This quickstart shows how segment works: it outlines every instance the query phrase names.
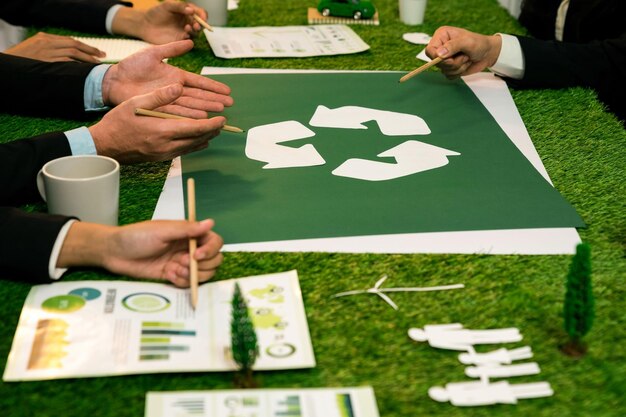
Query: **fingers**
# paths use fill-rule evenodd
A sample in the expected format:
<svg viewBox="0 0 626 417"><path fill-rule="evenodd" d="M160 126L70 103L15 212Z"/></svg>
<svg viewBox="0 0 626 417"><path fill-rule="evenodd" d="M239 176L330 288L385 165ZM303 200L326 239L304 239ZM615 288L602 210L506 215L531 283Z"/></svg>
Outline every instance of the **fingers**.
<svg viewBox="0 0 626 417"><path fill-rule="evenodd" d="M187 3L188 7L192 8L193 12L194 13L198 15L201 18L206 21L208 17L208 15L206 11L202 8L192 3Z"/></svg>
<svg viewBox="0 0 626 417"><path fill-rule="evenodd" d="M178 105L176 103L160 107L154 110L177 115L189 118L198 119L207 119L208 115L207 111L199 110L191 108L184 106Z"/></svg>
<svg viewBox="0 0 626 417"><path fill-rule="evenodd" d="M163 59L176 57L184 54L192 49L194 45L192 40L186 39L187 40L182 40L154 46L152 48L158 56L160 61L164 60ZM179 3L182 5L185 3Z"/></svg>
<svg viewBox="0 0 626 417"><path fill-rule="evenodd" d="M220 251L223 246L223 241L222 237L218 234L212 231L211 231L199 237L198 238L198 246L195 252L194 257L199 262L206 259L210 259L217 255Z"/></svg>
<svg viewBox="0 0 626 417"><path fill-rule="evenodd" d="M64 49L64 48L77 50L90 55L104 57L106 54L98 49L75 39L67 36L56 35L40 32L34 37L37 39L48 44L51 47L59 49Z"/></svg>
<svg viewBox="0 0 626 417"><path fill-rule="evenodd" d="M222 256L220 251L223 246L223 240L221 236L211 230L214 224L214 220L208 219L201 222L190 225L190 238L195 238L198 245L193 255L194 259L198 261L199 272L204 271L212 270L221 264Z"/></svg>
<svg viewBox="0 0 626 417"><path fill-rule="evenodd" d="M188 223L186 229L190 238L197 238L199 245L194 254L198 267L198 277L200 282L205 282L212 278L223 261L223 256L220 251L223 245L223 238L210 230L214 224L212 220L206 220L201 222L192 224ZM189 287L189 254L186 252L179 255L170 269L164 272L166 278L175 285L179 287Z"/></svg>
<svg viewBox="0 0 626 417"><path fill-rule="evenodd" d="M225 122L223 117L197 120L195 119L177 120L152 118L148 121L144 120L143 123L150 123L150 129L151 131L149 144L142 149L141 161L159 161L168 160L178 156L187 154L207 147L209 141L218 135ZM134 116L141 117L147 118L143 116Z"/></svg>
<svg viewBox="0 0 626 417"><path fill-rule="evenodd" d="M173 271L169 271L165 278L176 286L180 288L188 288L190 285L189 272L189 268L185 267L179 266L177 270ZM218 264L215 268L207 270L198 270L198 279L200 283L206 282L213 278L217 272ZM219 263L221 264L223 258L220 253Z"/></svg>
<svg viewBox="0 0 626 417"><path fill-rule="evenodd" d="M67 58L64 60L72 60L90 63L100 64L102 62L95 56L90 54L83 51L79 49L73 48L68 48L64 49L59 49L55 51L55 55L59 58Z"/></svg>
<svg viewBox="0 0 626 417"><path fill-rule="evenodd" d="M468 56L463 54L461 54L454 57L445 60L438 66L442 71L449 79L453 79L457 78L465 73L472 64L472 63Z"/></svg>
<svg viewBox="0 0 626 417"><path fill-rule="evenodd" d="M179 84L172 84L158 89L150 93L132 98L130 101L132 101L134 106L152 110L162 106L164 106L173 102L181 96L183 92L183 87Z"/></svg>
<svg viewBox="0 0 626 417"><path fill-rule="evenodd" d="M171 129L168 133L173 139L182 140L189 138L202 137L208 135L212 138L217 135L226 123L226 119L220 115L209 119L195 119L173 120L169 120L169 124L168 128Z"/></svg>
<svg viewBox="0 0 626 417"><path fill-rule="evenodd" d="M195 9L191 7L192 5L185 2L175 1L163 1L160 6L165 10L172 13L182 14L189 15L193 15ZM158 5L154 7L159 7Z"/></svg>
<svg viewBox="0 0 626 417"><path fill-rule="evenodd" d="M71 39L71 48L72 48L82 53L90 56L99 57L105 57L106 53L96 48L74 39Z"/></svg>
<svg viewBox="0 0 626 417"><path fill-rule="evenodd" d="M231 94L231 89L225 84L200 75L188 72L184 72L184 76L183 80L186 87L190 87L202 90L204 90L228 96Z"/></svg>
<svg viewBox="0 0 626 417"><path fill-rule="evenodd" d="M213 112L218 113L223 111L225 107L224 103L219 101L219 97L211 97L211 95L207 94L208 97L204 98L197 98L184 95L177 99L174 104L191 109L200 110L206 112Z"/></svg>
<svg viewBox="0 0 626 417"><path fill-rule="evenodd" d="M223 260L223 256L221 252L224 243L222 237L218 234L212 231L198 238L198 247L193 255L198 264L198 273L200 281L205 281L212 277L217 269L221 264ZM209 226L213 227L213 220L206 220L200 223L205 227Z"/></svg>
<svg viewBox="0 0 626 417"><path fill-rule="evenodd" d="M230 88L222 84L226 89L219 89L222 91L228 91L227 93L221 92L216 92L215 89L206 89L196 88L186 84L184 89L183 96L188 97L199 99L203 101L210 102L216 102L220 103L224 106L229 107L233 105L234 101L230 95Z"/></svg>
<svg viewBox="0 0 626 417"><path fill-rule="evenodd" d="M199 118L207 118L207 112L219 113L223 111L225 107L230 107L234 103L233 98L229 96L195 88L191 88L185 87L182 95L173 104L181 108L185 108L190 110L183 110L183 112L176 112L175 114L188 117ZM198 110L205 113L199 117L197 112L193 112L193 110Z"/></svg>
<svg viewBox="0 0 626 417"><path fill-rule="evenodd" d="M103 57L107 55L98 49L70 37L49 34L42 32L37 33L37 34L12 48L10 48L5 52L36 59L53 62L56 61L67 61L74 60L95 63L100 63L98 57Z"/></svg>

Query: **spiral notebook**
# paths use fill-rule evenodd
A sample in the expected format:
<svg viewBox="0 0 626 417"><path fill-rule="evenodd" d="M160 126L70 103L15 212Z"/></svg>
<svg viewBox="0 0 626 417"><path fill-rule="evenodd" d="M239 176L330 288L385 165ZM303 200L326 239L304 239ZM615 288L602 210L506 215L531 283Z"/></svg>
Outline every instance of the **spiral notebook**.
<svg viewBox="0 0 626 417"><path fill-rule="evenodd" d="M77 40L91 46L98 48L106 53L106 57L100 59L105 63L113 63L118 62L127 57L152 45L151 44L140 40L117 38L104 38L82 37L73 37Z"/></svg>

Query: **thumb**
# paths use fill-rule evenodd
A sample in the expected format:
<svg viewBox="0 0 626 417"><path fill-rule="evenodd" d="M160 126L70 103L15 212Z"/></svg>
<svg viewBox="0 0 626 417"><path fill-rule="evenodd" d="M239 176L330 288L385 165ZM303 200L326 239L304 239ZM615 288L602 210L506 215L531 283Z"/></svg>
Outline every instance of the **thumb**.
<svg viewBox="0 0 626 417"><path fill-rule="evenodd" d="M476 54L479 48L479 42L476 41L475 37L469 36L457 36L445 42L442 46L437 49L437 56L438 56L444 59L449 58L459 53L463 53L469 56Z"/></svg>
<svg viewBox="0 0 626 417"><path fill-rule="evenodd" d="M213 228L215 223L213 219L205 219L205 220L198 222L193 223L189 222L187 223L189 227L188 234L189 238L199 238L206 234Z"/></svg>
<svg viewBox="0 0 626 417"><path fill-rule="evenodd" d="M461 49L460 45L458 40L451 40L446 42L436 50L436 55L441 58L445 59L453 56L458 53Z"/></svg>
<svg viewBox="0 0 626 417"><path fill-rule="evenodd" d="M187 39L187 40L176 41L161 45L153 46L155 49L159 57L159 60L163 61L164 59L176 57L185 54L193 48L194 44L192 40Z"/></svg>
<svg viewBox="0 0 626 417"><path fill-rule="evenodd" d="M179 84L171 84L144 95L138 96L133 99L135 102L135 107L139 107L151 110L170 104L179 98L183 92L183 86Z"/></svg>

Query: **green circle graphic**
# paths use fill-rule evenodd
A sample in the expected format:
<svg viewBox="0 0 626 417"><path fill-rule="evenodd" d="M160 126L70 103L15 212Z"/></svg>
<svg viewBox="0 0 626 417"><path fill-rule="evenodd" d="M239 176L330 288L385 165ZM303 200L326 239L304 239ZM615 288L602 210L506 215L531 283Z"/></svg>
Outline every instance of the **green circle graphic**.
<svg viewBox="0 0 626 417"><path fill-rule="evenodd" d="M78 310L82 308L86 303L85 299L77 295L64 295L56 296L49 298L42 303L42 308L47 311L57 313L70 313Z"/></svg>
<svg viewBox="0 0 626 417"><path fill-rule="evenodd" d="M162 311L170 307L170 301L165 297L158 294L144 292L146 293L136 293L126 296L122 301L122 305L129 310L137 312L149 313Z"/></svg>
<svg viewBox="0 0 626 417"><path fill-rule="evenodd" d="M277 358L283 358L288 357L295 353L296 349L294 345L287 343L280 343L271 345L266 348L266 352L269 356Z"/></svg>

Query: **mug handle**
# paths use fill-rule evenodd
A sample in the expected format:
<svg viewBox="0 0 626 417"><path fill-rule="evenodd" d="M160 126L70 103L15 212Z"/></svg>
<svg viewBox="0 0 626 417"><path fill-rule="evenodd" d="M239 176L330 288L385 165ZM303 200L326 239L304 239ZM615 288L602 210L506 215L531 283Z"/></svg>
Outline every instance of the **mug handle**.
<svg viewBox="0 0 626 417"><path fill-rule="evenodd" d="M43 173L43 169L41 169L38 173L36 178L37 182L37 187L40 194L42 198L46 203L46 199L44 182Z"/></svg>

